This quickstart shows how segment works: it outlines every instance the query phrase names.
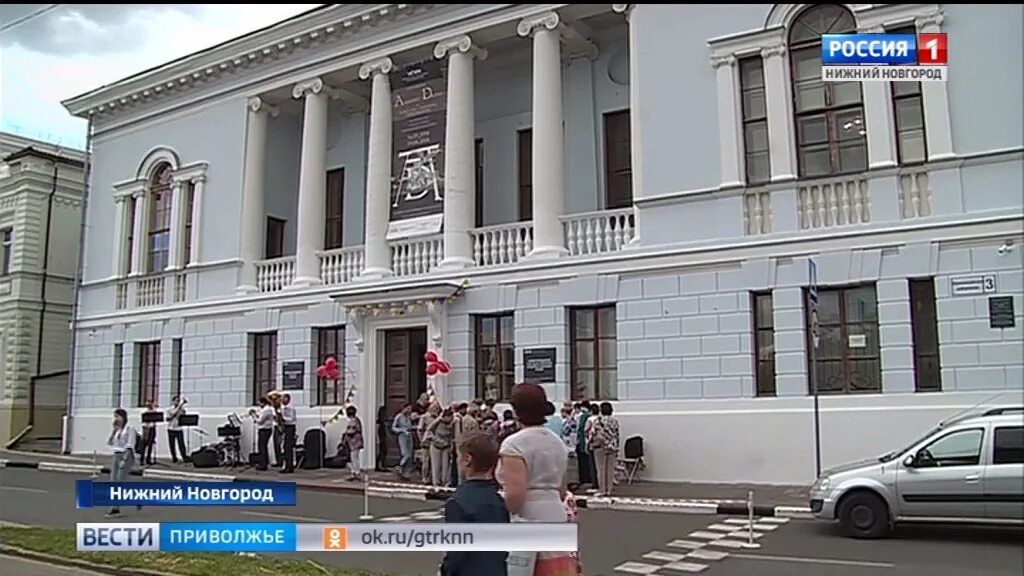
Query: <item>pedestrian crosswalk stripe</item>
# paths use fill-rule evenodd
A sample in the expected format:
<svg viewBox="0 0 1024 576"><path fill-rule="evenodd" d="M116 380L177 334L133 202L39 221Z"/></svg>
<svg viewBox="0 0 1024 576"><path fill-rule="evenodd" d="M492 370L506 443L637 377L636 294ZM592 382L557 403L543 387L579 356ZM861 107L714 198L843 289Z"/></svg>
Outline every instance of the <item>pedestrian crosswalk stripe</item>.
<svg viewBox="0 0 1024 576"><path fill-rule="evenodd" d="M726 533L736 531L737 529L736 525L722 524L712 524L707 527L708 530L721 531Z"/></svg>
<svg viewBox="0 0 1024 576"><path fill-rule="evenodd" d="M768 532L773 531L778 528L779 525L775 524L765 524L755 523L752 527L756 530L764 532Z"/></svg>
<svg viewBox="0 0 1024 576"><path fill-rule="evenodd" d="M661 566L648 564L637 562L627 562L615 568L615 572L622 572L634 574L649 575L654 574L663 567Z"/></svg>
<svg viewBox="0 0 1024 576"><path fill-rule="evenodd" d="M667 546L675 548L680 548L692 550L696 550L701 548L706 545L703 543L684 540L677 539L667 543Z"/></svg>
<svg viewBox="0 0 1024 576"><path fill-rule="evenodd" d="M675 563L667 564L662 568L682 572L697 573L705 570L709 567L704 564L699 564L683 562L677 562Z"/></svg>
<svg viewBox="0 0 1024 576"><path fill-rule="evenodd" d="M751 534L746 530L740 530L728 534L729 537L736 538L747 539ZM760 538L764 535L757 532L753 532L752 536L755 540Z"/></svg>
<svg viewBox="0 0 1024 576"><path fill-rule="evenodd" d="M381 522L393 522L397 523L409 521L413 519L409 516L398 516L396 517L389 517L380 519Z"/></svg>
<svg viewBox="0 0 1024 576"><path fill-rule="evenodd" d="M713 550L701 549L696 549L686 555L687 558L712 561L722 560L730 555L726 552L722 552Z"/></svg>
<svg viewBox="0 0 1024 576"><path fill-rule="evenodd" d="M722 522L726 524L739 525L747 525L750 521L746 519L732 518L728 518Z"/></svg>
<svg viewBox="0 0 1024 576"><path fill-rule="evenodd" d="M683 560L686 556L685 554L671 553L659 551L652 551L641 556L646 559L667 562L678 562Z"/></svg>
<svg viewBox="0 0 1024 576"><path fill-rule="evenodd" d="M745 542L733 540L724 539L720 539L709 542L709 545L728 548L737 549L743 548L745 546Z"/></svg>
<svg viewBox="0 0 1024 576"><path fill-rule="evenodd" d="M693 538L697 538L707 540L714 540L726 537L724 533L717 532L701 531L696 531L689 534L689 537Z"/></svg>
<svg viewBox="0 0 1024 576"><path fill-rule="evenodd" d="M771 517L764 517L756 521L757 523L776 524L785 524L789 522L789 518Z"/></svg>

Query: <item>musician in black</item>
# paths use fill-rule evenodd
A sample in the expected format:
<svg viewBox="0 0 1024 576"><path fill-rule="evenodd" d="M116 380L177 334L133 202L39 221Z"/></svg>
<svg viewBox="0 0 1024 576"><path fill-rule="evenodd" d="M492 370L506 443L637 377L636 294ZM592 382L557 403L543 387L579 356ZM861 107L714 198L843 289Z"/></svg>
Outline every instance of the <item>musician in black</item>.
<svg viewBox="0 0 1024 576"><path fill-rule="evenodd" d="M142 441L141 451L139 455L141 458L141 465L155 465L155 459L154 455L157 438L155 422L142 422L142 433L141 437ZM145 414L156 410L154 402L147 403Z"/></svg>
<svg viewBox="0 0 1024 576"><path fill-rule="evenodd" d="M257 470L266 471L269 466L269 446L275 425L275 412L269 401L265 396L259 399L259 409L256 422L258 430L258 452L259 458Z"/></svg>
<svg viewBox="0 0 1024 576"><path fill-rule="evenodd" d="M179 424L179 417L185 414L185 407L187 400L179 396L175 396L172 400L172 406L166 413L167 428L169 448L173 463L178 463L178 451L180 450L182 460L186 463L191 463L191 458L187 451L184 439L184 432Z"/></svg>
<svg viewBox="0 0 1024 576"><path fill-rule="evenodd" d="M295 408L291 403L291 398L289 394L284 394L281 401L280 416L282 424L284 465L281 473L294 473L295 460L294 456L296 440L296 412Z"/></svg>
<svg viewBox="0 0 1024 576"><path fill-rule="evenodd" d="M284 464L284 451L283 447L284 433L284 425L282 415L282 396L276 393L270 396L270 405L273 410L274 416L274 426L272 434L273 449L274 455L274 467L282 468Z"/></svg>

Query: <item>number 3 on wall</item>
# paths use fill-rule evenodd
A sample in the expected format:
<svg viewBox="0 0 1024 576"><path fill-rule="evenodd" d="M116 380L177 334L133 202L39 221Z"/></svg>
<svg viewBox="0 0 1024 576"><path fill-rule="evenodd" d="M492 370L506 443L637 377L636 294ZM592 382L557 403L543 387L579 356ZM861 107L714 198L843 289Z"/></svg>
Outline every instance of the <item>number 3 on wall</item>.
<svg viewBox="0 0 1024 576"><path fill-rule="evenodd" d="M983 289L985 293L993 293L996 289L995 280L995 276L985 276L983 279Z"/></svg>

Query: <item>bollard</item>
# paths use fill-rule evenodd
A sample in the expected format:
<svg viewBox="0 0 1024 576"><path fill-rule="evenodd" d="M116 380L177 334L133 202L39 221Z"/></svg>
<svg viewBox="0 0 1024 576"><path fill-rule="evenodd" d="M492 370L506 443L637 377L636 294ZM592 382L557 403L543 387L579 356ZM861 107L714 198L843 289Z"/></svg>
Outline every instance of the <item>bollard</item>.
<svg viewBox="0 0 1024 576"><path fill-rule="evenodd" d="M748 498L747 502L748 514L748 536L746 545L744 547L754 549L760 547L760 544L754 542L754 500L753 491L748 491Z"/></svg>
<svg viewBox="0 0 1024 576"><path fill-rule="evenodd" d="M369 493L370 483L368 471L363 470L364 484L364 509L363 513L359 518L360 521L365 522L371 521L375 518L370 513L370 503L369 505L370 498Z"/></svg>

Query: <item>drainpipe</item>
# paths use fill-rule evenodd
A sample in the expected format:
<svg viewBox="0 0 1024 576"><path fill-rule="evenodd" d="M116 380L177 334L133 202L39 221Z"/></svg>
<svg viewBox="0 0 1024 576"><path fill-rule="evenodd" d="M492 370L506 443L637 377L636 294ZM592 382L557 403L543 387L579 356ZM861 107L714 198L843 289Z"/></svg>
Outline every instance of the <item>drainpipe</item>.
<svg viewBox="0 0 1024 576"><path fill-rule="evenodd" d="M58 185L59 162L54 159L50 191L48 199L48 207L45 228L41 288L40 296L41 304L36 355L37 354L35 376L30 380L29 401L30 400L28 426L33 427L35 423L36 407L36 382L42 375L44 333L45 335L45 318L47 307L48 264L51 244L52 213Z"/></svg>
<svg viewBox="0 0 1024 576"><path fill-rule="evenodd" d="M68 388L62 437L62 453L70 453L71 432L73 427L73 408L74 388L76 376L75 367L78 332L77 328L80 302L80 289L83 276L85 251L85 241L87 226L88 203L91 186L93 123L93 117L91 113L87 120L87 128L85 152L83 193L82 197L78 257L73 286L72 316L70 324L71 338L69 360Z"/></svg>

